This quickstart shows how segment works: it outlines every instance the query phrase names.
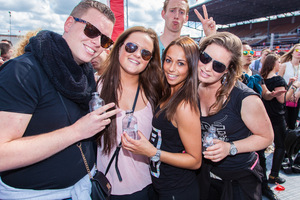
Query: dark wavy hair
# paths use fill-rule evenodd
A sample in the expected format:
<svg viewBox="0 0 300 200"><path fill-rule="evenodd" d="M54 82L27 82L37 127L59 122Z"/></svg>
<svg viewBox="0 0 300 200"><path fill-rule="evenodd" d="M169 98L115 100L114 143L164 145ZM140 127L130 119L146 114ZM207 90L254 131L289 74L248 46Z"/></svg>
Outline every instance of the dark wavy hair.
<svg viewBox="0 0 300 200"><path fill-rule="evenodd" d="M166 111L166 117L170 122L173 117L179 104L184 101L190 104L195 111L199 112L198 107L197 101L198 97L197 92L198 83L197 70L199 58L199 50L198 46L194 40L188 37L181 37L171 42L168 46L164 51L162 57L163 64L169 49L173 46L178 46L182 48L185 54L186 59L188 66L188 75L184 83L180 89L173 94L170 99L171 91L171 87L167 81L166 76L163 76L164 88L164 95L160 101L159 105L160 104L168 100L168 103L164 105L161 109L156 115L157 118L161 112Z"/></svg>
<svg viewBox="0 0 300 200"><path fill-rule="evenodd" d="M216 102L211 106L209 110L210 110L209 115L212 115L216 113L220 110L222 109L223 105L225 99L229 100L229 94L231 90L236 82L241 76L242 72L242 63L241 59L242 53L242 43L240 39L235 35L231 33L227 32L219 32L217 33L212 35L205 38L204 39L200 44L200 50L201 52L205 50L208 45L214 44L218 45L224 48L231 53L231 58L230 63L228 67L228 72L224 74L224 76L219 80L221 81L225 75L226 77L227 83L221 85L216 94ZM214 109L213 113L212 109Z"/></svg>
<svg viewBox="0 0 300 200"><path fill-rule="evenodd" d="M154 113L154 110L162 96L162 90L163 86L162 81L162 75L161 64L158 39L157 35L153 29L140 26L136 26L128 29L123 32L117 39L107 59L104 63L106 69L100 78L98 82L102 84L102 88L100 96L108 103L113 102L119 107L118 96L118 90L121 94L123 89L121 83L120 76L120 72L119 49L123 46L124 42L132 33L139 32L145 33L149 35L153 42L153 48L152 57L149 61L145 70L139 74L139 84L141 89L144 93L147 99L150 103ZM116 118L114 115L110 124L98 135L97 142L100 146L103 145L103 149L105 153L109 153L114 145L116 145L116 138L117 134L116 123ZM101 139L103 136L103 144L101 144Z"/></svg>

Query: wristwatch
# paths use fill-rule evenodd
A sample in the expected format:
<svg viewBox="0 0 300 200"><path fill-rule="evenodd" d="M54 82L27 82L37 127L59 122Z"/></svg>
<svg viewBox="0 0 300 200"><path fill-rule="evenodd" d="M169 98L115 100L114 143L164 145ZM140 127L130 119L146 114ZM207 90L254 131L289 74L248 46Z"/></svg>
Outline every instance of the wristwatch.
<svg viewBox="0 0 300 200"><path fill-rule="evenodd" d="M157 149L157 151L155 155L151 157L151 161L156 162L158 162L160 159L161 154L161 150L159 149Z"/></svg>
<svg viewBox="0 0 300 200"><path fill-rule="evenodd" d="M233 156L237 154L238 151L236 147L233 142L230 142L230 148L229 155Z"/></svg>

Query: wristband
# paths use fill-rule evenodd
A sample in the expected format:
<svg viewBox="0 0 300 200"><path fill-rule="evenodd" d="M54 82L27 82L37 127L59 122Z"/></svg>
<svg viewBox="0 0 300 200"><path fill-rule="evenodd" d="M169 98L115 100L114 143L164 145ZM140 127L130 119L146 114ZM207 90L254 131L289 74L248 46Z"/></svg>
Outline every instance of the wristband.
<svg viewBox="0 0 300 200"><path fill-rule="evenodd" d="M297 90L297 87L293 85L291 87L292 90L293 88L294 92Z"/></svg>

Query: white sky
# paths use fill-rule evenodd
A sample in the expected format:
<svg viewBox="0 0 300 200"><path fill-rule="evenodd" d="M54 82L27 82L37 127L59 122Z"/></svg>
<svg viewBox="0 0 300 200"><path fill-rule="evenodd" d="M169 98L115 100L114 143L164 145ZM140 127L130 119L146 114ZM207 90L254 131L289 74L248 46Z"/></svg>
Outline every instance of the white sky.
<svg viewBox="0 0 300 200"><path fill-rule="evenodd" d="M50 30L62 34L64 22L72 10L81 0L0 0L0 34L5 34L9 35L11 30L12 35L24 35L27 31L34 30L38 28ZM163 32L164 21L161 16L161 12L164 0L128 0L129 13L129 27L140 25L153 28L159 36ZM182 34L189 34L194 37L201 36L201 32L190 28L184 27L182 30ZM194 6L197 0L189 0L190 6ZM98 0L106 4L107 0ZM202 2L204 0L198 0L198 2ZM11 11L11 16L10 18L9 11Z"/></svg>

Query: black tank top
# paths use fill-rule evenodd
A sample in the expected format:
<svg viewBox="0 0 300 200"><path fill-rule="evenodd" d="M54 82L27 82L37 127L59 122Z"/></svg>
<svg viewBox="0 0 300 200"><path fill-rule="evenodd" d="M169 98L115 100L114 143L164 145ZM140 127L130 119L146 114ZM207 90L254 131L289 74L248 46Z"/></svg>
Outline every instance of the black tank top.
<svg viewBox="0 0 300 200"><path fill-rule="evenodd" d="M241 117L241 108L243 99L250 95L255 95L259 96L258 94L244 84L238 81L236 85L232 90L229 96L229 100L225 106L217 114L210 116L201 116L201 125L202 133L206 132L210 126L214 126L217 130L218 139L223 141L228 142L239 140L249 137L252 133L248 128L243 121ZM213 166L221 168L225 170L236 170L248 168L256 157L254 152L248 152L244 153L238 154L234 156L229 156L225 157L222 161L218 162L210 162Z"/></svg>
<svg viewBox="0 0 300 200"><path fill-rule="evenodd" d="M194 170L184 169L172 166L162 162L152 162L151 160L150 165L151 174L153 185L157 192L161 194L165 194L169 193L173 191L178 191L186 189L186 187L190 185L196 177L196 174ZM180 138L178 130L171 122L166 119L164 110L156 119L155 115L161 108L157 108L154 115L152 122L153 128L150 138L150 142L157 148L167 152L176 153L183 153L185 149Z"/></svg>

